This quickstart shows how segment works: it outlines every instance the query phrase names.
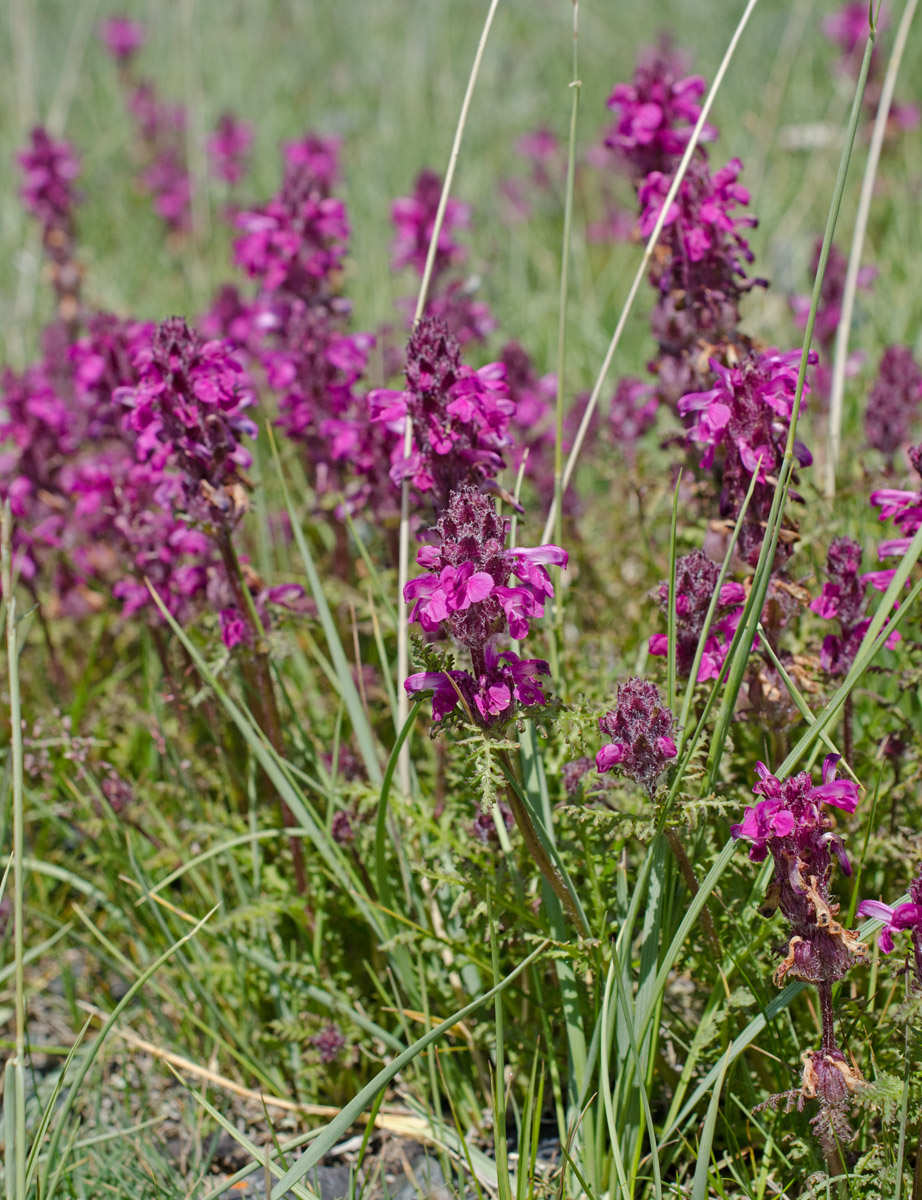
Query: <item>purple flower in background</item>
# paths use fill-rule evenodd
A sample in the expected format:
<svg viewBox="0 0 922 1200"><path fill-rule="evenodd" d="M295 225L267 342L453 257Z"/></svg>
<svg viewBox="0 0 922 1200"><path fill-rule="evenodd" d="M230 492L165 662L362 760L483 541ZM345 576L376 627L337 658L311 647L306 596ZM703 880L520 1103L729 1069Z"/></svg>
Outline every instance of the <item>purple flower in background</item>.
<svg viewBox="0 0 922 1200"><path fill-rule="evenodd" d="M858 906L857 915L883 921L885 925L878 937L879 948L887 955L894 950L893 934L905 931L910 933L914 956L915 982L917 987L922 988L922 867L909 885L910 902L891 906L872 900L864 900Z"/></svg>
<svg viewBox="0 0 922 1200"><path fill-rule="evenodd" d="M891 466L895 451L909 439L911 427L918 417L922 395L922 372L909 347L894 345L886 348L881 359L878 375L870 391L864 419L865 433L869 444L883 453Z"/></svg>
<svg viewBox="0 0 922 1200"><path fill-rule="evenodd" d="M614 444L628 463L633 463L638 440L654 425L659 405L659 399L653 386L633 377L626 377L619 382L611 401L609 412L609 426Z"/></svg>
<svg viewBox="0 0 922 1200"><path fill-rule="evenodd" d="M17 152L16 159L23 173L21 196L24 206L42 225L46 239L52 231L58 231L68 237L72 236L73 209L79 197L73 185L80 171L80 162L72 146L65 141L53 139L43 127L37 126L31 131L29 147Z"/></svg>
<svg viewBox="0 0 922 1200"><path fill-rule="evenodd" d="M680 676L687 677L691 672L707 613L721 569L699 549L676 560L676 668ZM741 616L745 595L742 585L734 582L725 582L721 589L715 614L704 648L697 676L698 683L717 678ZM669 643L667 634L654 634L649 641L649 653L659 656L668 654ZM657 593L660 606L668 614L669 584L664 581L659 586Z"/></svg>
<svg viewBox="0 0 922 1200"><path fill-rule="evenodd" d="M331 1023L309 1039L311 1043L319 1053L320 1059L323 1064L329 1064L337 1058L346 1044L346 1039L337 1025Z"/></svg>
<svg viewBox="0 0 922 1200"><path fill-rule="evenodd" d="M379 389L369 393L372 420L386 424L392 433L400 435L391 454L391 477L395 485L408 477L420 493L431 493L437 512L446 506L449 495L463 484L493 478L504 464L502 452L509 444L508 427L514 408L505 383L505 370L500 362L475 370L461 362L460 348L443 321L425 315L414 332L407 348L406 391ZM411 455L404 457L403 434L407 418L412 422Z"/></svg>
<svg viewBox="0 0 922 1200"><path fill-rule="evenodd" d="M99 36L111 57L121 66L127 64L146 41L146 31L142 24L124 17L115 17L101 21L99 27Z"/></svg>
<svg viewBox="0 0 922 1200"><path fill-rule="evenodd" d="M423 170L417 178L412 196L399 198L393 202L391 213L396 232L391 248L391 264L394 271L400 270L409 265L421 276L424 270L442 189L442 179L432 170ZM432 278L434 282L450 266L463 261L467 252L454 238L454 231L468 228L470 224L470 211L468 205L449 197L440 231Z"/></svg>
<svg viewBox="0 0 922 1200"><path fill-rule="evenodd" d="M856 52L863 49L870 32L869 23L869 10L863 0L849 0L837 11L824 18L822 22L822 30L827 39L839 48L842 58L838 68L842 71L849 71L856 74L861 60L855 61ZM886 16L882 13L878 20L878 33L885 29L887 24Z"/></svg>
<svg viewBox="0 0 922 1200"><path fill-rule="evenodd" d="M219 119L215 132L207 138L207 148L215 175L233 186L245 176L247 169L247 161L253 141L254 133L252 124L244 120L237 120L231 113L223 113Z"/></svg>
<svg viewBox="0 0 922 1200"><path fill-rule="evenodd" d="M722 451L723 463L720 509L722 518L736 520L754 474L757 482L737 548L742 558L753 566L757 560L774 491L774 479L780 469L794 407L800 358L799 350L784 354L769 349L761 353L752 350L737 366L729 367L712 358L709 363L718 382L709 391L686 394L679 402L679 413L692 421L687 438L707 448L699 464L704 469L712 468L718 448ZM795 454L802 467L811 463L813 458L802 442L794 441ZM777 545L778 556L785 557L791 548L782 537Z"/></svg>
<svg viewBox="0 0 922 1200"><path fill-rule="evenodd" d="M699 101L705 90L705 81L699 76L680 77L686 68L685 61L664 43L641 53L631 84L617 84L608 101L608 107L618 114L617 122L606 135L605 144L627 163L632 178L638 183L652 172L671 172L684 151L701 111ZM704 125L700 139L705 142L715 139L718 133L711 125Z"/></svg>
<svg viewBox="0 0 922 1200"><path fill-rule="evenodd" d="M153 196L154 209L173 233L182 233L188 231L190 224L191 183L184 159L175 147L163 149L140 176L141 185Z"/></svg>
<svg viewBox="0 0 922 1200"><path fill-rule="evenodd" d="M136 362L140 375L138 386L117 391L116 400L128 408L127 427L137 434L136 453L141 462L149 461L154 470L179 469L182 473L182 505L194 519L232 526L246 508L246 480L243 473L252 459L240 439L255 436L258 429L244 411L253 403L253 395L244 384L242 369L229 344L216 341L203 342L181 317L169 319L156 328L148 347L138 353Z"/></svg>
<svg viewBox="0 0 922 1200"><path fill-rule="evenodd" d="M832 675L845 675L850 668L870 623L870 618L864 616L865 600L869 577L860 573L862 551L859 543L849 538L837 538L830 545L827 561L828 580L823 586L820 596L812 601L810 609L824 619L838 619L840 627L840 635L829 634L824 640L821 653L821 663L824 671ZM886 643L892 649L900 639L899 631L894 631Z"/></svg>
<svg viewBox="0 0 922 1200"><path fill-rule="evenodd" d="M814 328L814 340L823 351L827 358L831 356L841 318L848 259L836 246L831 245L824 274ZM805 330L811 305L811 297L807 295L796 295L791 298L791 305L798 328ZM857 278L858 288L867 291L877 275L877 267L869 266L860 269ZM822 237L815 242L810 268L811 277L815 277L818 270L822 246ZM867 14L865 8L865 24Z"/></svg>
<svg viewBox="0 0 922 1200"><path fill-rule="evenodd" d="M338 143L325 139L312 139L310 152L306 142L294 143L287 148L285 174L280 192L262 208L239 213L234 222L244 233L234 244L235 261L268 292L284 291L312 303L333 271L339 268L346 253L349 229L344 203L329 193Z"/></svg>
<svg viewBox="0 0 922 1200"><path fill-rule="evenodd" d="M600 773L615 769L635 780L652 793L659 777L678 752L674 741L675 720L671 710L663 704L658 688L650 681L635 677L618 686L615 707L599 719L600 731L611 739L611 744L603 747L596 756L596 766Z"/></svg>
<svg viewBox="0 0 922 1200"><path fill-rule="evenodd" d="M731 826L731 836L751 842L750 860L761 863L770 853L775 866L769 893L771 907L779 907L792 929L787 955L775 972L776 986L787 978L828 984L843 977L849 968L866 957L866 949L854 931L847 930L835 919L839 906L831 899L830 884L833 854L845 874L852 874L849 861L824 806L831 805L851 814L856 810L859 794L856 782L835 779L838 755L830 754L824 760L821 784L815 786L808 771L779 781L762 762L757 765L759 780L753 790L762 799L747 809L741 823Z"/></svg>

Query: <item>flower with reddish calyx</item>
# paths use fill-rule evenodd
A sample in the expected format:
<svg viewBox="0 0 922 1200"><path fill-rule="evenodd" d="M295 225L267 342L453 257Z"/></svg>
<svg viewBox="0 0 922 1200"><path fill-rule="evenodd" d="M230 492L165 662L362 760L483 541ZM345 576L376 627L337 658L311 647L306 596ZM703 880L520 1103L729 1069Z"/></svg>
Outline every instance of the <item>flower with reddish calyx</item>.
<svg viewBox="0 0 922 1200"><path fill-rule="evenodd" d="M864 900L858 906L856 915L882 921L885 925L878 936L878 944L883 953L888 954L894 950L893 934L905 931L910 932L914 956L914 970L916 987L922 988L922 867L909 885L910 902L892 906L873 900Z"/></svg>
<svg viewBox="0 0 922 1200"><path fill-rule="evenodd" d="M678 752L674 740L675 720L671 710L663 704L659 691L652 682L636 677L617 687L615 708L598 719L601 732L611 738L612 744L601 748L596 757L597 770L601 773L616 768L642 785L652 794L659 777Z"/></svg>
<svg viewBox="0 0 922 1200"><path fill-rule="evenodd" d="M337 1025L329 1024L309 1039L311 1043L317 1051L323 1064L328 1064L338 1057L346 1044L346 1039Z"/></svg>
<svg viewBox="0 0 922 1200"><path fill-rule="evenodd" d="M688 440L706 447L699 465L704 469L712 469L718 449L723 458L720 512L725 521L737 519L754 474L756 483L738 543L738 554L753 567L757 561L774 495L777 473L781 468L790 424L792 420L801 352L793 351L783 354L770 350L760 353L752 351L737 365L729 367L712 358L709 365L717 378L716 386L705 392L685 394L679 402L679 412L694 422L688 430ZM794 532L782 530L775 559L780 562L790 554ZM800 440L794 440L794 453L802 467L811 464L813 458Z"/></svg>
<svg viewBox="0 0 922 1200"><path fill-rule="evenodd" d="M901 536L881 543L878 548L878 556L881 560L889 556L902 556L908 548L913 536L922 525L922 492L900 489L884 488L871 493L870 503L881 508L879 519L883 521L893 517ZM922 477L922 444L908 450L907 456L915 472Z"/></svg>
<svg viewBox="0 0 922 1200"><path fill-rule="evenodd" d="M406 391L378 389L369 393L372 420L386 424L391 431L398 434L391 457L391 478L396 485L409 478L418 492L430 493L437 512L446 508L451 494L463 485L493 478L504 464L502 452L509 445L508 428L514 406L508 395L503 364L495 363L476 370L461 362L459 345L441 319L424 316L413 333L407 349ZM412 430L411 453L404 457L404 428L409 417Z"/></svg>
<svg viewBox="0 0 922 1200"><path fill-rule="evenodd" d="M247 170L247 159L252 145L254 133L252 123L242 120L237 120L231 113L223 113L220 118L214 133L209 136L206 144L214 173L219 178L232 185L241 181Z"/></svg>
<svg viewBox="0 0 922 1200"><path fill-rule="evenodd" d="M870 391L864 421L865 433L869 444L883 453L891 466L896 450L908 440L910 429L918 416L922 394L922 370L908 346L887 346L881 360L878 375Z"/></svg>
<svg viewBox="0 0 922 1200"><path fill-rule="evenodd" d="M470 649L478 673L482 665L475 657L494 635L507 629L518 640L528 635L528 618L543 616L545 600L555 594L546 566L566 567L568 553L555 545L506 549L508 523L497 516L493 499L467 484L452 493L448 507L436 524L440 546L425 545L418 551L417 562L431 573L408 582L404 597L407 602L416 601L410 619L417 620L430 633L444 622L452 637ZM513 574L521 584L509 586Z"/></svg>
<svg viewBox="0 0 922 1200"><path fill-rule="evenodd" d="M676 669L681 676L687 677L691 672L706 617L720 573L720 568L699 549L676 560ZM742 585L731 581L722 584L713 621L703 651L696 681L701 682L718 677L742 611L745 595ZM653 656L668 655L669 641L667 634L654 634L649 641L649 651ZM661 608L668 613L669 584L664 580L657 589L657 597Z"/></svg>
<svg viewBox="0 0 922 1200"><path fill-rule="evenodd" d="M701 111L699 101L705 90L705 80L699 76L680 77L686 63L664 43L641 53L631 84L617 84L608 100L608 108L618 113L618 121L605 136L605 145L616 152L627 165L632 178L638 183L653 171L671 173L684 151ZM702 142L714 140L718 134L714 126L704 125L700 138Z"/></svg>
<svg viewBox="0 0 922 1200"><path fill-rule="evenodd" d="M42 126L32 129L30 147L17 152L16 159L23 172L21 195L24 206L42 225L46 239L52 231L58 231L60 236L72 237L73 209L79 198L73 186L80 170L80 162L72 146L67 142L53 139Z"/></svg>
<svg viewBox="0 0 922 1200"><path fill-rule="evenodd" d="M779 907L792 929L787 955L774 974L778 987L786 977L825 985L840 979L852 966L866 958L867 950L856 932L846 929L835 919L839 906L830 899L830 883L833 854L846 875L852 871L843 847L823 806L831 805L853 814L858 803L858 785L852 781L835 779L838 755L828 755L824 762L821 785L815 785L807 771L782 781L773 776L762 762L757 765L759 780L753 791L764 798L747 810L741 823L731 827L731 836L751 842L750 859L760 863L771 853L775 869L769 891L770 907Z"/></svg>
<svg viewBox="0 0 922 1200"><path fill-rule="evenodd" d="M870 618L864 616L866 592L869 583L874 584L878 573L860 574L862 550L859 543L849 538L837 538L830 545L827 562L828 582L824 583L820 596L811 602L810 609L824 619L838 619L840 626L840 635L830 634L824 640L821 652L821 666L830 675L845 675L850 668L870 623ZM895 630L887 640L887 646L892 649L900 640L900 633Z"/></svg>
<svg viewBox="0 0 922 1200"><path fill-rule="evenodd" d="M391 249L391 267L397 272L410 264L421 277L424 271L442 189L442 179L432 170L423 170L417 178L412 196L398 198L392 205L391 214L396 233ZM468 229L470 224L470 209L466 204L450 197L447 203L439 235L431 281L437 280L447 268L464 260L466 249L454 240L453 231L457 229Z"/></svg>
<svg viewBox="0 0 922 1200"><path fill-rule="evenodd" d="M116 17L101 21L99 27L99 36L109 54L119 66L127 65L144 43L146 39L146 30L142 24L124 17Z"/></svg>
<svg viewBox="0 0 922 1200"><path fill-rule="evenodd" d="M118 389L114 398L128 409L127 427L137 435L136 454L140 461L149 461L154 469L177 468L182 472L182 505L193 519L230 528L245 511L247 481L244 472L252 460L240 438L256 436L257 428L244 411L254 400L244 383L242 369L227 342L203 342L182 318L170 318L157 327L147 348L139 352L136 361L141 377L136 387Z"/></svg>
<svg viewBox="0 0 922 1200"><path fill-rule="evenodd" d="M235 225L244 232L234 243L234 260L269 293L283 291L311 303L328 289L331 275L340 269L347 250L349 227L344 203L329 193L337 173L338 142L332 139L311 138L287 145L285 174L280 192L264 207L236 214Z"/></svg>
<svg viewBox="0 0 922 1200"><path fill-rule="evenodd" d="M418 620L428 633L442 628L469 651L473 671L456 670L418 673L405 681L408 694L433 691L433 716L438 722L461 700L473 719L486 726L513 716L516 708L546 704L540 676L550 673L544 660L520 659L511 651L500 652L496 646L497 636L508 633L518 640L528 634L530 618L543 616L545 601L554 594L546 566L566 567L567 553L556 546L506 549L508 523L497 515L494 499L465 484L452 493L448 506L435 526L440 544L421 546L416 561L430 572L407 583L404 600L415 603L409 620ZM509 586L513 575L520 581L519 586Z"/></svg>

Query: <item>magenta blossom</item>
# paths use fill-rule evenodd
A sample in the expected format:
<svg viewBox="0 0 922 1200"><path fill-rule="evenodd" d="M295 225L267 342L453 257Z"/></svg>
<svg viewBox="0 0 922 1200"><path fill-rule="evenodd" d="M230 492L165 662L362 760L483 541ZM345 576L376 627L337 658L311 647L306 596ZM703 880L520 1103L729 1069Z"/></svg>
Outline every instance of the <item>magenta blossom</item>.
<svg viewBox="0 0 922 1200"><path fill-rule="evenodd" d="M676 669L681 676L687 677L691 672L707 613L721 569L699 549L676 560ZM745 595L742 585L732 581L722 584L715 613L703 650L696 681L703 682L718 677L741 616ZM669 641L667 634L651 635L648 648L651 655L660 656L668 655ZM656 594L661 608L668 613L669 585L664 581L659 587Z"/></svg>
<svg viewBox="0 0 922 1200"><path fill-rule="evenodd" d="M99 35L109 54L120 65L124 65L131 60L146 40L146 31L142 24L124 17L114 17L100 22Z"/></svg>
<svg viewBox="0 0 922 1200"><path fill-rule="evenodd" d="M410 264L421 277L424 270L442 189L442 180L435 172L424 169L417 178L412 196L399 198L392 205L391 213L396 232L391 248L391 266L397 272ZM439 235L432 278L437 279L448 267L463 261L467 250L454 239L454 231L468 228L470 224L470 211L468 205L449 197Z"/></svg>
<svg viewBox="0 0 922 1200"><path fill-rule="evenodd" d="M252 123L242 120L237 120L231 113L224 113L219 119L215 132L207 138L207 148L215 175L231 185L238 183L246 173L248 156L252 145L254 133Z"/></svg>
<svg viewBox="0 0 922 1200"><path fill-rule="evenodd" d="M391 477L395 485L408 477L420 493L431 493L437 510L445 506L451 493L463 484L494 477L504 464L502 452L509 444L508 427L514 408L505 383L505 368L497 362L476 370L462 363L458 344L441 320L426 315L413 333L407 350L406 391L400 392L381 388L370 392L371 420L383 423L397 435L391 457ZM411 453L404 457L404 431L407 418L412 422Z"/></svg>
<svg viewBox="0 0 922 1200"><path fill-rule="evenodd" d="M17 152L16 159L23 172L21 195L24 206L41 223L46 233L55 229L71 234L72 210L78 198L73 185L80 171L80 162L72 146L65 141L53 139L42 126L32 129L30 147Z"/></svg>
<svg viewBox="0 0 922 1200"><path fill-rule="evenodd" d="M596 757L597 770L601 773L617 768L653 793L657 780L677 751L674 739L675 721L671 710L663 704L658 689L652 682L636 677L617 687L615 708L599 718L600 731L611 738L612 744L602 747Z"/></svg>
<svg viewBox="0 0 922 1200"><path fill-rule="evenodd" d="M699 101L705 90L705 81L699 76L679 77L686 64L667 46L662 45L642 53L631 84L617 84L608 100L608 107L618 114L618 121L606 135L605 145L616 151L628 165L632 178L639 181L654 171L671 172L684 151L701 111ZM700 141L707 142L716 138L717 132L712 125L704 125Z"/></svg>
<svg viewBox="0 0 922 1200"><path fill-rule="evenodd" d="M918 418L922 396L922 370L908 346L891 345L885 349L880 364L878 374L869 394L864 421L865 433L869 444L883 453L891 465L896 450L909 439L910 429Z"/></svg>
<svg viewBox="0 0 922 1200"><path fill-rule="evenodd" d="M769 893L771 910L778 906L792 929L787 955L774 973L777 986L787 977L825 986L840 978L867 953L857 934L845 928L835 919L839 909L829 892L833 854L844 873L851 874L851 866L824 806L831 805L852 814L858 803L858 785L852 781L835 779L839 755L829 754L823 763L822 783L815 786L808 771L779 781L762 762L757 764L758 782L752 790L763 798L746 810L742 822L731 827L731 836L751 842L750 859L761 863L770 852L775 866Z"/></svg>

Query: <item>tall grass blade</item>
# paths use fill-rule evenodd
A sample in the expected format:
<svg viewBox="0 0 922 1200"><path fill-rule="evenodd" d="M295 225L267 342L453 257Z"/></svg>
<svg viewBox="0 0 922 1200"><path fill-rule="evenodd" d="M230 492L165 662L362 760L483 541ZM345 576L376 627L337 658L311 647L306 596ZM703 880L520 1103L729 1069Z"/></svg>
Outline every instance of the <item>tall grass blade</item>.
<svg viewBox="0 0 922 1200"><path fill-rule="evenodd" d="M288 1188L301 1179L327 1153L373 1101L381 1090L421 1053L433 1045L454 1025L479 1009L496 995L510 985L522 972L544 952L550 942L544 941L494 988L483 994L431 1029L421 1038L409 1046L371 1080L320 1133L309 1151L304 1154L272 1189L271 1200L281 1200Z"/></svg>

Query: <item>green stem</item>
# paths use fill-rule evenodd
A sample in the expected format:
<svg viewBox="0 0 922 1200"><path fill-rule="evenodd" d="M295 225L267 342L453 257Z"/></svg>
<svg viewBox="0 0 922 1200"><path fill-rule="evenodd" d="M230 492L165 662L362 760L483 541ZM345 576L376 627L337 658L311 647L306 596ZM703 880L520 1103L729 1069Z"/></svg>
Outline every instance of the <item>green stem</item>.
<svg viewBox="0 0 922 1200"><path fill-rule="evenodd" d="M526 808L514 789L511 785L506 793L515 819L530 854L535 863L576 926L582 930L582 922L567 888L545 852Z"/></svg>

